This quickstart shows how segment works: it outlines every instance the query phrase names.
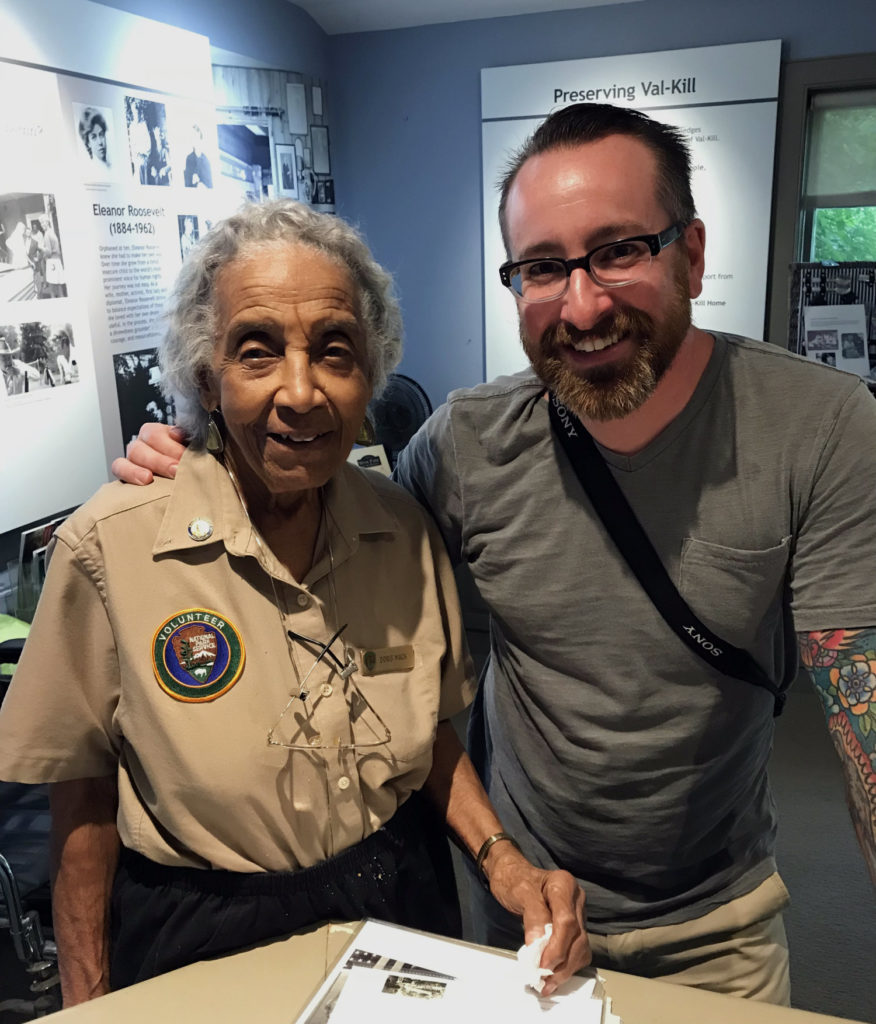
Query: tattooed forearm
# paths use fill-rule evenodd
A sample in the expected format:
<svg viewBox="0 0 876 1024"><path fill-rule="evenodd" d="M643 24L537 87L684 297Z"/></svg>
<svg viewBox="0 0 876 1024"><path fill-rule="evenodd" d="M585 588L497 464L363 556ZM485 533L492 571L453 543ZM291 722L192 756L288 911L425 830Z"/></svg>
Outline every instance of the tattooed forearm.
<svg viewBox="0 0 876 1024"><path fill-rule="evenodd" d="M850 812L871 877L876 886L876 626L864 628L801 633L799 639L802 659L822 699L831 737L840 757L845 775Z"/></svg>

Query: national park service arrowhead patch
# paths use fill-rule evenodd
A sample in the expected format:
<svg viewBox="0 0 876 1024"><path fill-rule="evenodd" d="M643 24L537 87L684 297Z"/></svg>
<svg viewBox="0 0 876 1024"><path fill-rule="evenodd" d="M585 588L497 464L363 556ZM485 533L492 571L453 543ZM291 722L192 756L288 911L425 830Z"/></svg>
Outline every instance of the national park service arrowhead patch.
<svg viewBox="0 0 876 1024"><path fill-rule="evenodd" d="M194 608L177 612L160 625L153 638L152 655L154 673L159 684L171 697L184 702L201 702L212 701L227 692L238 680L243 669L245 658L244 644L237 628L219 613L208 609Z"/></svg>

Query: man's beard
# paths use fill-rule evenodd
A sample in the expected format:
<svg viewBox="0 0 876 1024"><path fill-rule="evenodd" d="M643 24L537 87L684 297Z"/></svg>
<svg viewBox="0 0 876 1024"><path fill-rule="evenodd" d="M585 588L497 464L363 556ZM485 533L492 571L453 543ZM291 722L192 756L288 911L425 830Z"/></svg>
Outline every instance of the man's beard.
<svg viewBox="0 0 876 1024"><path fill-rule="evenodd" d="M673 300L664 318L659 322L635 307L621 307L607 316L588 331L580 331L567 322L559 322L546 330L537 344L533 344L525 337L521 323L521 339L536 373L566 407L574 411L579 418L601 421L622 418L639 408L651 395L675 357L691 325L691 310L686 266L681 265L673 277ZM630 337L636 349L630 359L603 364L577 373L570 369L560 355L563 347L585 339L615 342Z"/></svg>

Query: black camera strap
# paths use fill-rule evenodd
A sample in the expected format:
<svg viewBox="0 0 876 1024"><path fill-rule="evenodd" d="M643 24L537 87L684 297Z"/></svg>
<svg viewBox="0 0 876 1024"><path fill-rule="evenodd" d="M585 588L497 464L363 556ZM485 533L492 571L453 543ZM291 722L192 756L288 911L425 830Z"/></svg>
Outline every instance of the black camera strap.
<svg viewBox="0 0 876 1024"><path fill-rule="evenodd" d="M786 690L793 678L790 667L781 686L777 686L746 651L727 642L703 624L691 610L675 586L590 434L574 414L549 393L549 412L551 424L584 490L612 540L661 616L683 643L710 665L729 676L766 689L774 696L774 717L780 716L786 700Z"/></svg>

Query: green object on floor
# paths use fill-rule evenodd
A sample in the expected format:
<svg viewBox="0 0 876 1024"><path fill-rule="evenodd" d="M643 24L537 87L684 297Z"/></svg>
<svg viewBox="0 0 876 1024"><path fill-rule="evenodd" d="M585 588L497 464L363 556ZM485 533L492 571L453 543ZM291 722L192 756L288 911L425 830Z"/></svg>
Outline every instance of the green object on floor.
<svg viewBox="0 0 876 1024"><path fill-rule="evenodd" d="M30 628L30 624L24 621L8 615L0 614L0 642L7 640L26 637ZM0 664L0 675L5 676L11 676L15 669L15 665L11 663Z"/></svg>

